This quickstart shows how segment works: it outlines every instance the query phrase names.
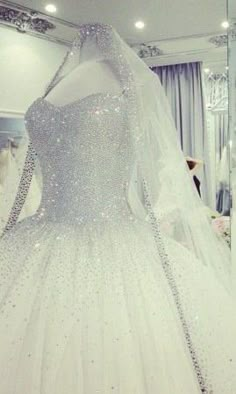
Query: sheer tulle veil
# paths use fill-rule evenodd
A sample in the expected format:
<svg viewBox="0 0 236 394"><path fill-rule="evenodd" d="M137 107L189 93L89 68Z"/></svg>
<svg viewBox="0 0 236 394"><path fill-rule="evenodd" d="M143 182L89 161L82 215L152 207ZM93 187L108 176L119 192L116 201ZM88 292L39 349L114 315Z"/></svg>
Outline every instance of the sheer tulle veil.
<svg viewBox="0 0 236 394"><path fill-rule="evenodd" d="M157 245L157 251L161 256L168 279L173 282L171 271L171 265L168 259L168 253L165 247L165 239L178 243L189 250L197 264L211 265L219 279L230 292L232 280L229 249L212 230L209 220L206 216L203 204L194 189L188 169L177 138L177 134L166 98L158 78L122 39L111 26L102 24L88 24L80 27L74 40L62 63L48 87L46 92L50 91L63 78L76 67L80 65L80 53L88 37L93 39L99 52L112 70L115 78L119 81L121 89L127 104L127 126L133 139L135 168L127 186L127 197L131 210L141 220L149 221L153 228L153 232ZM34 168L35 153L31 144L29 148L18 191L5 231L10 230L16 223L28 190ZM106 89L108 93L110 89L108 85Z"/></svg>
<svg viewBox="0 0 236 394"><path fill-rule="evenodd" d="M106 100L116 94L115 101L121 103L114 110L121 111L119 117L122 123L121 133L125 132L125 141L127 141L127 151L126 160L133 164L132 171L128 173L131 167L127 165L127 182L125 186L126 200L132 213L131 217L136 219L128 229L127 234L132 235L133 228L138 229L138 233L144 235L143 255L139 255L138 246L139 240L133 245L132 237L128 240L123 253L123 233L126 234L119 219L112 219L109 225L104 223L104 234L114 227L114 234L105 245L106 236L100 238L100 231L96 233L96 246L100 244L105 260L101 259L101 267L106 271L122 262L121 278L125 278L125 286L121 280L122 307L124 306L125 314L115 316L120 307L117 303L115 292L113 302L109 305L108 318L127 315L127 323L129 319L128 299L135 300L130 303L130 310L134 308L134 343L140 358L140 367L137 371L143 370L146 351L146 339L151 331L153 338L158 337L158 326L161 321L161 316L167 315L166 327L165 331L172 336L172 329L176 331L183 344L183 351L193 367L197 385L202 393L213 393L212 387L214 383L217 392L230 392L230 388L234 386L232 357L235 353L231 330L235 325L235 320L230 324L234 308L234 304L230 295L234 292L233 269L230 262L230 253L228 247L213 231L205 209L195 189L184 157L182 153L168 103L158 78L120 37L111 26L100 24L89 24L80 26L76 36L62 63L39 102L43 102L50 91L72 72L79 68L83 58L83 62L90 58L88 42L92 43L101 60L108 69L114 81L108 78L108 82L104 84L102 92L95 87L95 93L102 93L106 92ZM13 266L11 257L6 266L8 271L15 275L14 268L21 269L21 264L28 255L28 246L21 245L22 223L19 226L19 232L12 228L16 226L18 219L29 189L34 171L37 154L30 142L14 205L10 213L4 236L13 246L14 252L14 237L16 237L16 246L22 246L23 256L18 265L18 249ZM53 265L56 273L58 268L57 262L59 252L65 249L69 262L63 260L63 255L60 261L63 267L77 266L83 271L83 261L86 270L90 263L90 253L85 252L85 259L79 245L77 254L72 253L76 243L85 247L86 251L93 248L93 239L90 240L91 223L89 223L89 232L84 231L85 236L81 238L81 233L86 227L86 223L76 223L76 232L73 226L73 241L62 242L58 253L58 245L53 247L57 250L52 253ZM44 268L47 262L47 250L51 261L51 246L57 233L53 230L55 223L51 226L50 217L44 216L43 225L46 229L43 239L49 239L44 247L37 249L37 256L33 253L29 255L33 267L41 263ZM156 374L156 359L152 357L152 353L160 355L160 364L165 372L163 376L168 377L168 364L165 364L165 353L180 348L165 343L161 334L157 341L149 342L158 346L150 346L150 362ZM69 270L68 286L64 289L67 298L67 289L71 290L72 300L77 291L86 298L86 280L85 287L80 287L80 276L76 277L74 267L73 272ZM97 329L93 322L97 315L104 308L103 300L107 294L104 289L104 294L94 306L89 313L90 331L92 338ZM144 327L149 327L151 310L146 311L151 304L154 309L156 317L143 338L143 325L135 324L141 320L135 318L142 312L143 319L147 319ZM125 166L119 155L114 153L114 158L109 155L109 161L117 160L115 168L119 168ZM97 111L97 106L101 102L94 99L88 107L94 123L93 111ZM131 276L136 274L140 267L144 268L137 277L137 286L132 287ZM38 229L36 221L28 219L29 227L34 239L34 228ZM103 361L96 363L99 368L96 376L100 379L103 375ZM122 251L120 259L113 256L112 247L117 238L116 253ZM55 308L57 318L57 297L55 302L45 315L50 317ZM117 365L111 363L109 368L117 373L118 379L123 379L119 370L115 371ZM54 273L52 269L48 289L54 286ZM66 322L64 301L61 305L61 315ZM68 233L67 224L63 224L58 231ZM92 194L102 190L98 183L95 184ZM56 319L57 334L61 332L60 320ZM51 104L52 113L60 113L60 109ZM56 331L49 331L48 344L53 343L51 335ZM108 287L113 293L113 281L108 280ZM69 96L67 102L74 108L75 103ZM40 287L44 280L46 274L38 278ZM141 294L141 301L136 303L136 292ZM146 296L149 300L148 291L150 296L151 303L142 303ZM54 363L50 363L53 376L56 370ZM145 287L140 286L139 278L144 278ZM56 354L54 360L57 366L61 360ZM73 312L74 306L74 301L70 305L68 312ZM220 342L218 334L225 332L224 338ZM150 271L151 265L145 264L151 260L155 269ZM153 298L153 293L160 288L157 298ZM112 335L107 343L114 343L113 330ZM51 380L51 376L45 368L45 376ZM73 180L78 178L75 167L73 175ZM154 287L150 287L149 277L153 279ZM117 178L120 187L124 188L124 183ZM113 344L107 353L114 353ZM99 349L97 353L102 357L97 360L102 360L103 354ZM54 119L53 115L48 111L49 120ZM96 260L96 248L93 252L95 256L90 265ZM104 285L102 270L101 281L101 289ZM75 110L77 116L81 110L79 106ZM129 265L133 266L131 275L128 271ZM48 108L49 104L44 103L43 111ZM111 132L109 145L115 135ZM107 107L101 106L102 110L109 110L109 104ZM93 159L94 155L88 155L89 162ZM97 279L90 284L92 290ZM102 79L98 68L98 73L96 77ZM42 127L42 123L34 125L34 127ZM103 265L103 261L109 261L108 265ZM42 334L42 345L46 343ZM118 92L112 87L117 86L118 81ZM80 86L76 87L80 96ZM49 154L45 147L45 157ZM60 125L61 119L60 114L58 120ZM126 285L128 292L123 291ZM87 329L86 316L84 323ZM77 117L73 126L77 125ZM159 294L164 296L158 300ZM122 198L125 198L122 188ZM170 321L167 316L173 316ZM102 329L102 335L107 332ZM34 274L35 279L39 271ZM69 320L73 313L69 313ZM75 330L75 339L78 336ZM145 349L143 358L142 349ZM150 255L148 247L152 250ZM114 152L120 152L119 148ZM51 236L47 238L49 231ZM98 160L103 157L99 155ZM58 304L60 310L60 300ZM103 174L98 175L102 178Z"/></svg>

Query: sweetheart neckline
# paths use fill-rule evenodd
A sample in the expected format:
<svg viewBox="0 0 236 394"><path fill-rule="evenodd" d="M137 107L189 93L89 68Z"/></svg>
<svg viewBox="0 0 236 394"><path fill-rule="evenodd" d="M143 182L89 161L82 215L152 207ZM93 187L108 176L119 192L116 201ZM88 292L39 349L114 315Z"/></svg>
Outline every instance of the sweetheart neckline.
<svg viewBox="0 0 236 394"><path fill-rule="evenodd" d="M124 96L123 92L119 95L114 93L106 92L96 92L98 93L93 93L83 97L75 100L70 103L62 105L59 106L52 103L48 100L42 96L43 97L39 97L36 101L40 100L38 101L44 102L54 108L58 110L62 110L68 107L70 107L80 103L90 98L102 96L104 96L112 98L120 98Z"/></svg>

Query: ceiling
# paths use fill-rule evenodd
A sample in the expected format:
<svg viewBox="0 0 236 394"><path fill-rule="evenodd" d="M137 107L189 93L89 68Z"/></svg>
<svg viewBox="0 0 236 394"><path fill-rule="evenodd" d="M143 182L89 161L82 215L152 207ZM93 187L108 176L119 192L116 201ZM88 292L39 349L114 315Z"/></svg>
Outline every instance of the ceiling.
<svg viewBox="0 0 236 394"><path fill-rule="evenodd" d="M130 43L134 43L165 40L180 37L186 37L198 35L213 35L222 32L221 22L226 19L226 0L119 0L40 0L18 0L14 2L38 11L45 12L45 5L49 3L57 5L57 12L53 15L59 18L78 24L90 22L99 22L108 23L114 26L122 36ZM142 31L138 31L134 26L134 22L140 19L144 21L147 26Z"/></svg>
<svg viewBox="0 0 236 394"><path fill-rule="evenodd" d="M54 0L17 0L13 2L0 0L0 4L7 8L18 9L24 14L29 12L24 7L46 14L45 5L49 3L57 5L57 13L52 15L56 18L42 16L44 21L48 18L55 28L39 34L33 30L25 30L26 34L18 33L14 23L5 23L1 21L1 65L1 85L0 98L4 104L4 110L8 113L9 109L22 113L32 101L42 93L42 88L54 73L63 58L69 44L75 36L75 29L67 23L61 23L60 19L77 25L92 22L101 22L113 25L123 38L131 45L146 43L150 47L157 47L162 54L144 59L148 65L161 65L200 61L214 73L225 72L227 61L227 48L225 44L218 46L211 42L210 38L227 33L221 26L222 21L226 20L226 0L125 0ZM134 23L138 20L143 20L147 26L140 31L135 28ZM31 88L27 93L25 88L28 84ZM15 62L16 57L18 66L16 73ZM19 94L14 93L17 85ZM139 48L139 44L134 49Z"/></svg>
<svg viewBox="0 0 236 394"><path fill-rule="evenodd" d="M33 10L42 13L41 18L50 20L55 29L47 30L43 35L33 31L26 31L28 34L67 45L72 41L75 35L75 27L68 25L68 22L77 25L92 22L99 22L111 24L130 45L140 54L140 44L145 43L146 47L159 51L158 55L149 55L144 58L148 65L160 65L173 64L197 61L201 61L214 72L224 72L227 62L227 46L225 40L227 31L220 24L227 19L227 0L123 0L68 0L18 0L14 2L0 0L0 5L9 8L17 8L24 13ZM50 14L45 11L46 4L54 4L57 8L57 13ZM134 25L137 20L142 20L145 24L145 28L139 31ZM213 41L220 38L220 43ZM228 0L234 4L235 0Z"/></svg>

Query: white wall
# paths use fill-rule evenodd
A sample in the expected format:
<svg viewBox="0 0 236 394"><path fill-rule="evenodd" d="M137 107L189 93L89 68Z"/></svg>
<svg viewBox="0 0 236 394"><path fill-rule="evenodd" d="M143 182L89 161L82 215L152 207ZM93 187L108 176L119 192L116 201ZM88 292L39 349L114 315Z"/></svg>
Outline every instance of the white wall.
<svg viewBox="0 0 236 394"><path fill-rule="evenodd" d="M43 94L45 87L50 81L53 75L63 58L67 48L58 44L7 29L2 27L0 30L0 113L9 112L20 112L24 113L31 103L38 97Z"/></svg>

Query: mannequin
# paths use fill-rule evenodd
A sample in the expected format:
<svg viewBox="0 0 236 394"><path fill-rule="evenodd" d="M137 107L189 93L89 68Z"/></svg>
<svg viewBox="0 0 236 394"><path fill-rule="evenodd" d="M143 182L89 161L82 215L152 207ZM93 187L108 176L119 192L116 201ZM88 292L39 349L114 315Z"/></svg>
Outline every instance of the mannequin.
<svg viewBox="0 0 236 394"><path fill-rule="evenodd" d="M100 93L100 92L107 93L104 89L104 86L110 86L110 92L116 94L121 94L120 83L115 78L110 66L108 65L97 47L96 42L92 36L86 40L80 53L80 65L78 66L66 76L61 79L49 93L45 95L48 101L57 106L62 106L84 98L90 95ZM100 78L96 78L98 74ZM72 57L73 53L71 53Z"/></svg>

